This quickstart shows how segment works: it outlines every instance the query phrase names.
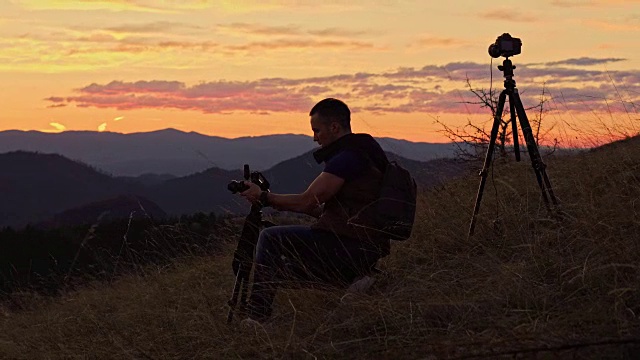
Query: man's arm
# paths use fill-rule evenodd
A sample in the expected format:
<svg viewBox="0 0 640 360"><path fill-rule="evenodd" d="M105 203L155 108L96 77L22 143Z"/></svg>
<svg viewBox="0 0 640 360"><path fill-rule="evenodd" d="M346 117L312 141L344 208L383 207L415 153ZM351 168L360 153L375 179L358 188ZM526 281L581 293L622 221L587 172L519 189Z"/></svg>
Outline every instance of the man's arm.
<svg viewBox="0 0 640 360"><path fill-rule="evenodd" d="M267 197L269 204L276 209L304 213L314 217L319 217L322 212L322 205L336 194L345 182L342 178L330 173L322 172L309 186L306 191L300 194L281 194L269 193Z"/></svg>
<svg viewBox="0 0 640 360"><path fill-rule="evenodd" d="M300 194L282 194L268 193L267 199L270 205L275 209L280 210L304 213L315 217L319 217L322 211L321 206L338 192L344 183L344 179L336 175L326 172L322 172L309 186L306 191ZM245 181L250 188L240 194L252 202L258 201L261 191L258 185Z"/></svg>

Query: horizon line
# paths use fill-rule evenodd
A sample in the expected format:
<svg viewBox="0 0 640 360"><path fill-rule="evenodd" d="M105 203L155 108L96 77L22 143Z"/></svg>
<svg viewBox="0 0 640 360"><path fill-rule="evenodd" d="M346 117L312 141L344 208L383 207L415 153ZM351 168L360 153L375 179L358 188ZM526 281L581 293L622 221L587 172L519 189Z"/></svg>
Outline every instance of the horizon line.
<svg viewBox="0 0 640 360"><path fill-rule="evenodd" d="M186 134L195 134L208 137L232 140L247 138L258 138L262 137L286 135L301 136L312 138L310 135L297 133L281 133L258 135L251 135L235 137L227 137L216 135L210 135L194 131L186 131L170 127L166 128L147 131L128 132L130 133L109 131L81 130L46 131L30 129L32 130L10 129L0 130L0 133L8 132L12 131L25 133L30 132L45 134L79 133L103 133L123 135L148 134L151 133L167 131L174 131ZM418 143L429 144L448 144L455 143L454 141L442 142L413 141L401 138L389 137L378 137L371 135L375 138L382 139L393 139L418 144Z"/></svg>

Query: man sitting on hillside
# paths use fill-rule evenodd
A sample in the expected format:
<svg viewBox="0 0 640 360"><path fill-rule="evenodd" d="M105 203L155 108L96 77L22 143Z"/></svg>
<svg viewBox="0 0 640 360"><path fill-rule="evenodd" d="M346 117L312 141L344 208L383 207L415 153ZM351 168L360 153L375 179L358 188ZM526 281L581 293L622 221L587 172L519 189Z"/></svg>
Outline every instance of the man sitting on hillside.
<svg viewBox="0 0 640 360"><path fill-rule="evenodd" d="M380 146L369 134L355 134L351 132L349 107L340 100L329 98L318 102L310 111L313 138L321 147L312 154L318 163L325 162L324 171L310 184L307 190L300 194L277 194L263 191L255 184L245 181L250 188L240 194L248 200L280 210L303 213L319 218L312 226L293 225L265 228L260 234L256 249L254 282L249 303L249 318L260 322L269 317L278 282L293 280L333 284L349 284L359 275L370 271L378 259L389 254L390 240L377 237L367 230L368 220L362 219L361 210L376 200L380 190L382 174L389 160Z"/></svg>

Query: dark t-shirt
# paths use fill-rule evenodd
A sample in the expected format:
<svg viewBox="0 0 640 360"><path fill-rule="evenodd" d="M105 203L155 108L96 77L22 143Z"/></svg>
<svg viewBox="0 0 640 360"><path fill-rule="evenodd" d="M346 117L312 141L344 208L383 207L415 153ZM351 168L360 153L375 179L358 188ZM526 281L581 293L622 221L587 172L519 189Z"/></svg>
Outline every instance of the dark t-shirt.
<svg viewBox="0 0 640 360"><path fill-rule="evenodd" d="M361 154L355 151L349 149L340 151L340 152L332 157L326 162L324 172L330 173L339 177L346 181L350 181L359 177L367 170L368 164L367 158Z"/></svg>

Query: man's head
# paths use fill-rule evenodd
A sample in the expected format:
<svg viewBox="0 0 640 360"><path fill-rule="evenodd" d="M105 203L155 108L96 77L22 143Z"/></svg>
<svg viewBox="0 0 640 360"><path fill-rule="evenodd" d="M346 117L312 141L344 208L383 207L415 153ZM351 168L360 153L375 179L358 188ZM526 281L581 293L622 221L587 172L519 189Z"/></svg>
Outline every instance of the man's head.
<svg viewBox="0 0 640 360"><path fill-rule="evenodd" d="M350 111L347 105L342 101L332 98L327 98L317 103L310 111L311 121L311 125L314 136L314 140L322 147L326 146L344 135L351 133L350 120Z"/></svg>

